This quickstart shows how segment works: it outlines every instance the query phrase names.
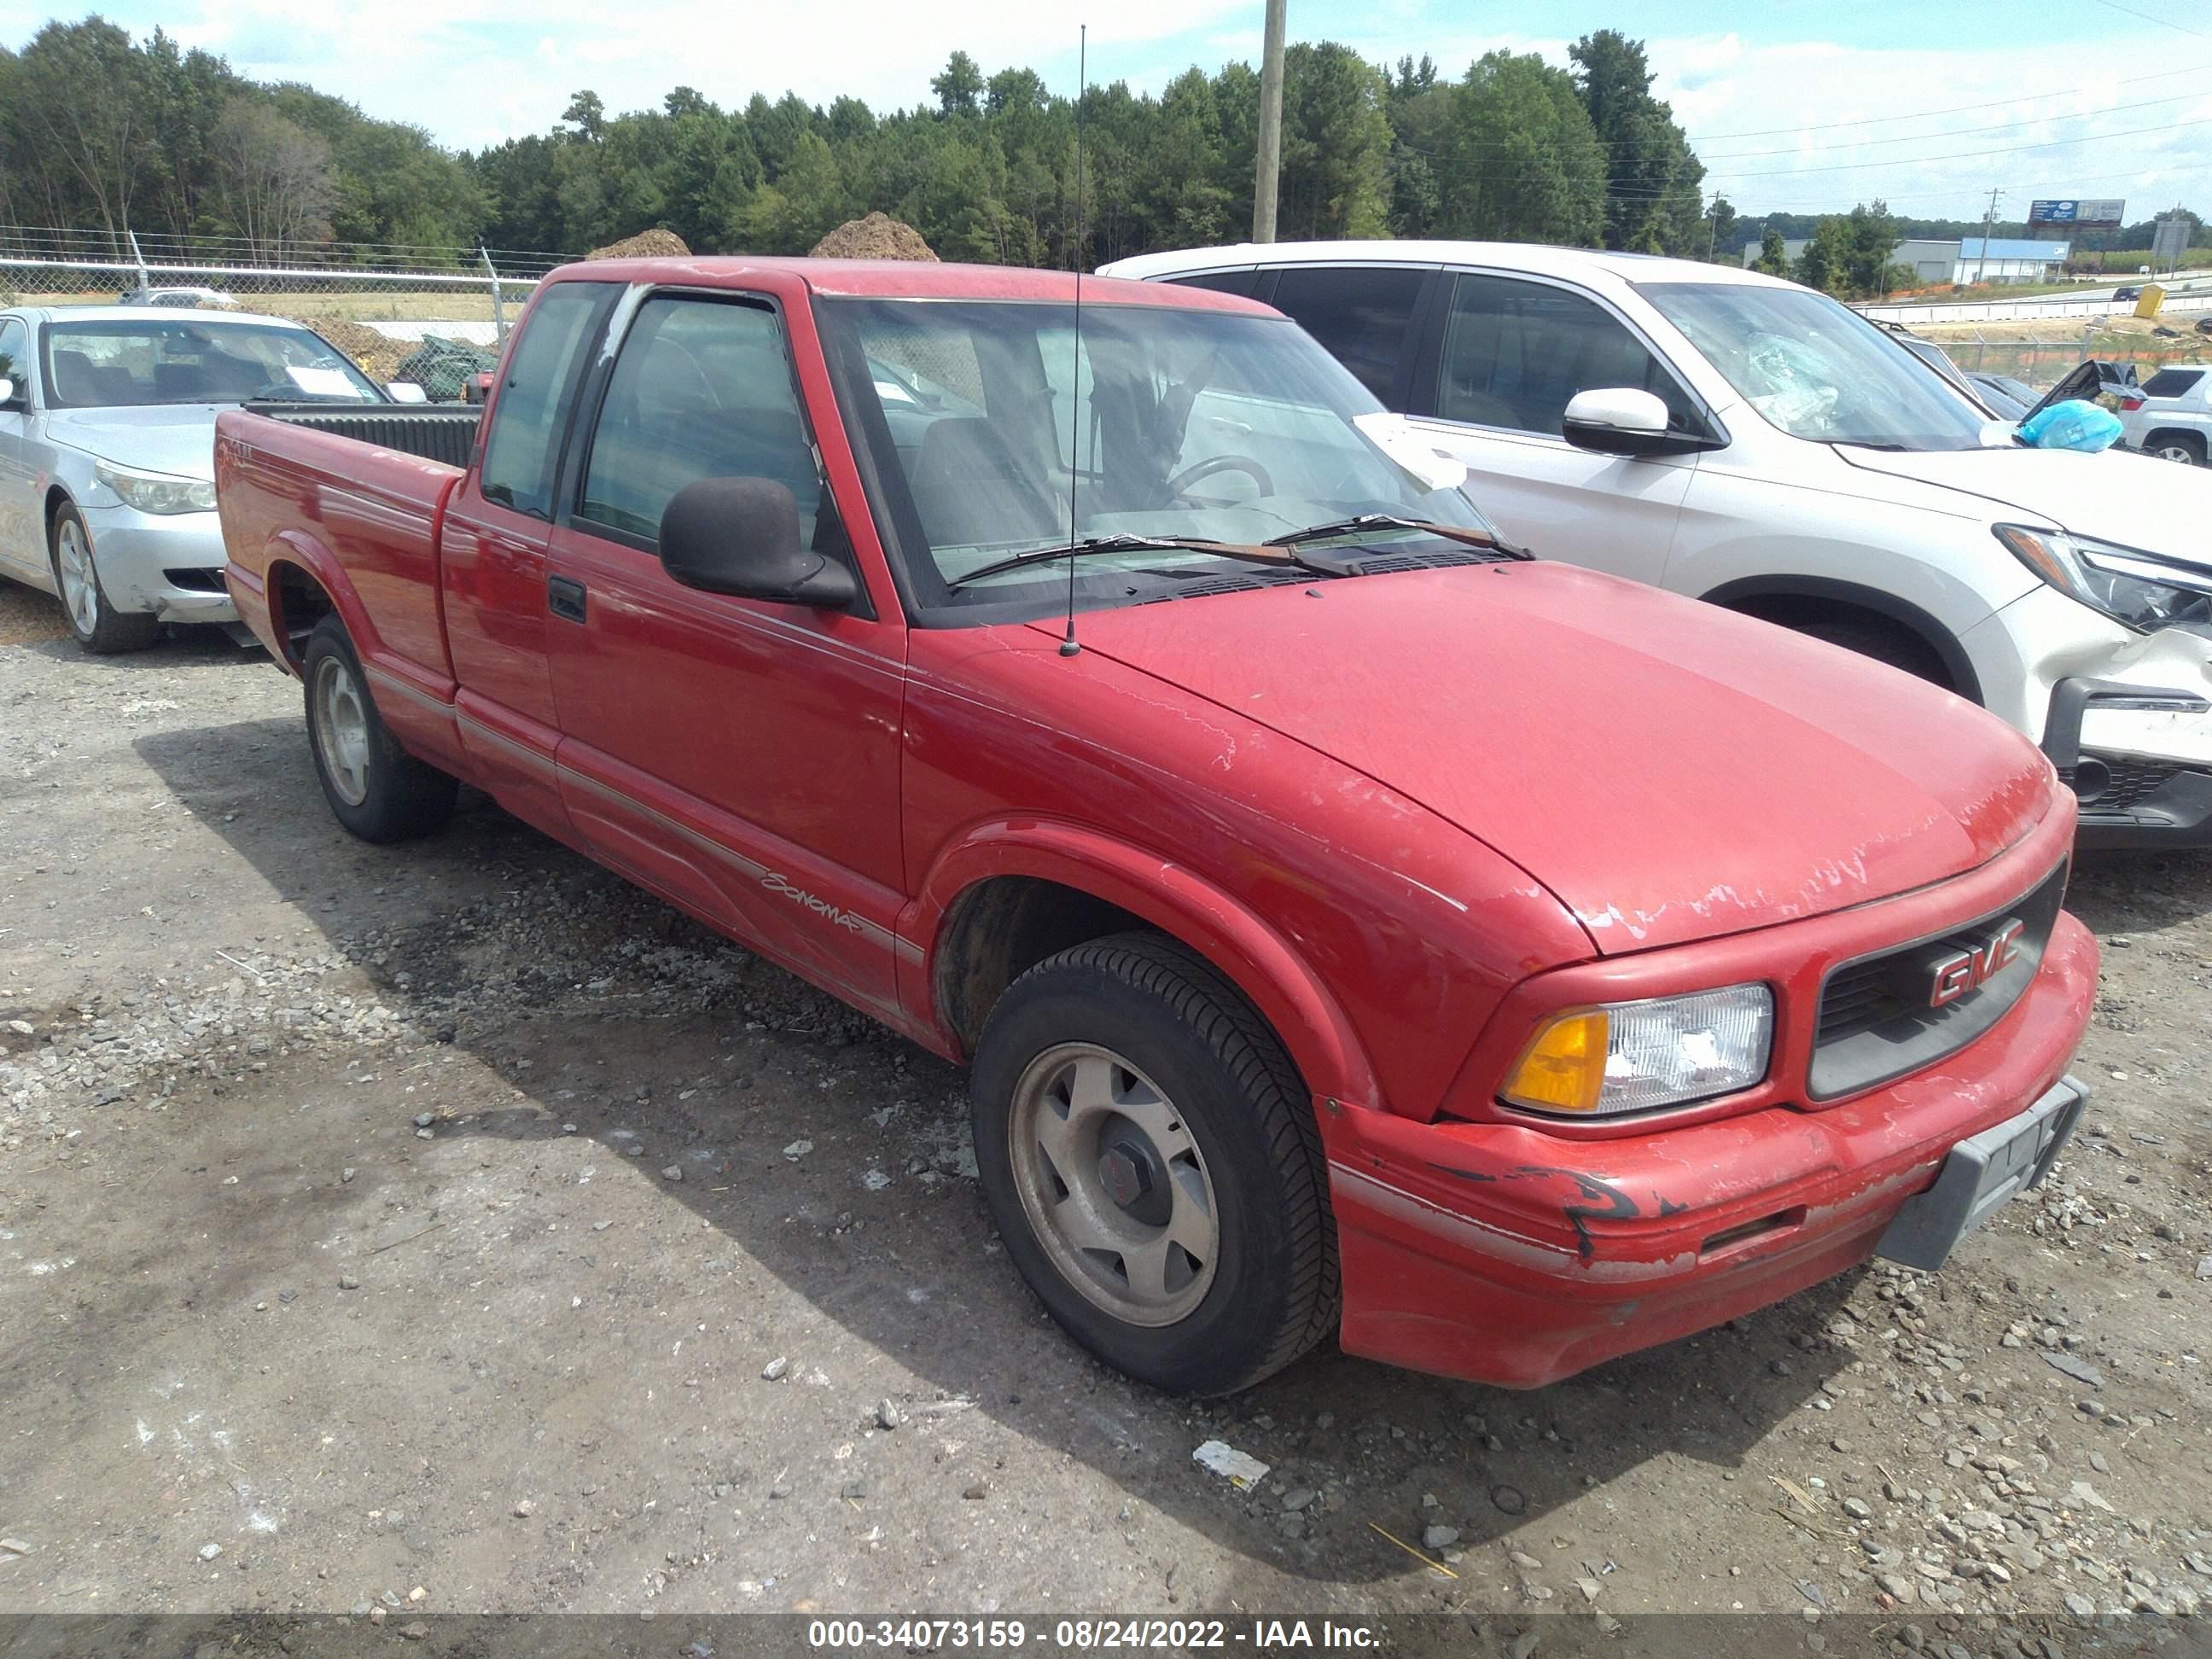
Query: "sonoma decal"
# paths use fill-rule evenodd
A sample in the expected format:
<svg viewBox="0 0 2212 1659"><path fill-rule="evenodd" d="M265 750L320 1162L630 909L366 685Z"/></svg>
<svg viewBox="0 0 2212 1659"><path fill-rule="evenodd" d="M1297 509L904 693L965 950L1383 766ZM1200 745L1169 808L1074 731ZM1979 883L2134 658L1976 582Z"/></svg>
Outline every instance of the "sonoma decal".
<svg viewBox="0 0 2212 1659"><path fill-rule="evenodd" d="M769 872L761 878L762 884L770 891L788 898L837 926L856 933L865 931L867 924L860 917L804 889L795 886L780 873Z"/></svg>

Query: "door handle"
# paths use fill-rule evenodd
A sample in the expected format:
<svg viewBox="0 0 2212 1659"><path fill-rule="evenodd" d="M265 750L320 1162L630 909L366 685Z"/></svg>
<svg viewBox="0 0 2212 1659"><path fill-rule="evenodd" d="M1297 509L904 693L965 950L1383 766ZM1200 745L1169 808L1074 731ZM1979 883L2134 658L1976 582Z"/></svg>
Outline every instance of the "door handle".
<svg viewBox="0 0 2212 1659"><path fill-rule="evenodd" d="M553 616L580 623L585 622L586 616L586 591L584 583L567 577L556 575L549 577L547 585L549 610Z"/></svg>

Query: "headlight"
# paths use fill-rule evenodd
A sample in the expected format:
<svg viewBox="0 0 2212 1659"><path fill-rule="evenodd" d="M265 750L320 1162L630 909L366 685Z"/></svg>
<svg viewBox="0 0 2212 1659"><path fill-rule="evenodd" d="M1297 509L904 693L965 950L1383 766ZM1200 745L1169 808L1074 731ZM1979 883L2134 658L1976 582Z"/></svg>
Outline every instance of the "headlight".
<svg viewBox="0 0 2212 1659"><path fill-rule="evenodd" d="M1766 1074L1772 1036L1774 998L1765 984L1750 983L1677 997L1605 1005L1555 1016L1540 1029L1507 1079L1501 1096L1511 1104L1536 1111L1588 1117L1643 1111L1715 1097L1752 1086Z"/></svg>
<svg viewBox="0 0 2212 1659"><path fill-rule="evenodd" d="M2084 604L2143 632L2176 625L2212 626L2212 578L2137 552L2054 531L2001 524L1993 530L1999 540L2042 580Z"/></svg>
<svg viewBox="0 0 2212 1659"><path fill-rule="evenodd" d="M164 515L212 510L217 506L212 482L127 468L102 459L94 463L96 478L117 494L127 505L144 514Z"/></svg>

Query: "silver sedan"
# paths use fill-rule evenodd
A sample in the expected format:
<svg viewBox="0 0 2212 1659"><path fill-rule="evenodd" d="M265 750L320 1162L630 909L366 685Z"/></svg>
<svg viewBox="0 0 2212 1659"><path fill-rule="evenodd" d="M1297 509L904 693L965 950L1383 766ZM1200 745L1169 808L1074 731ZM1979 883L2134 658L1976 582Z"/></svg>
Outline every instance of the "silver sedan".
<svg viewBox="0 0 2212 1659"><path fill-rule="evenodd" d="M313 331L285 319L132 307L0 310L0 574L59 595L78 641L87 650L105 654L151 645L164 623L234 623L213 484L213 428L219 409L252 399L387 401L385 393Z"/></svg>

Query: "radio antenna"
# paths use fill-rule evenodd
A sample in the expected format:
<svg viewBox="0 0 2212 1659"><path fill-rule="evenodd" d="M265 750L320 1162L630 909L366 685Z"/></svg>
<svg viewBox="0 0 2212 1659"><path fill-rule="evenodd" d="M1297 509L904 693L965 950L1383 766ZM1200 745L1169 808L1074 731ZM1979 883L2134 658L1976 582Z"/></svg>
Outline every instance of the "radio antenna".
<svg viewBox="0 0 2212 1659"><path fill-rule="evenodd" d="M1079 27L1079 88L1075 112L1075 151L1076 170L1074 261L1073 337L1072 343L1068 548L1066 633L1059 648L1061 657L1073 657L1080 652L1075 629L1076 597L1077 489L1082 402L1079 392L1081 365L1081 291L1084 260L1083 218L1085 191L1084 153L1085 102L1087 88L1087 24Z"/></svg>

